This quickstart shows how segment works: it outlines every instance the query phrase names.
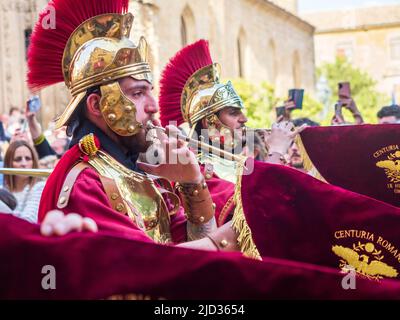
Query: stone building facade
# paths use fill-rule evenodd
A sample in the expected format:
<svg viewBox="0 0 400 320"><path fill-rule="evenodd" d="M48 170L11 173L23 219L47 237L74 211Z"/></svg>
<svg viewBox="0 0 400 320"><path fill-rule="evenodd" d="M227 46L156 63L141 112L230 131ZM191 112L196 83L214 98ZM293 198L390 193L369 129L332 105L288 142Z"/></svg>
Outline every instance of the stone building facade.
<svg viewBox="0 0 400 320"><path fill-rule="evenodd" d="M273 3L290 12L296 15L298 14L298 0L269 0Z"/></svg>
<svg viewBox="0 0 400 320"><path fill-rule="evenodd" d="M314 90L314 45L313 41L314 27L297 16L297 1L234 0L131 0L130 10L135 16L132 38L136 40L143 34L151 46L150 59L155 75L155 80L158 81L160 72L167 62L182 46L201 38L209 39L214 60L221 63L224 78L242 77L255 82L268 81L276 86L278 94L284 94L291 87L302 87L311 92ZM41 9L45 6L47 0L0 0L0 112L7 112L11 105L22 106L29 93L25 85L26 63L26 48L31 30ZM59 84L40 93L43 102L42 119L45 125L63 109L69 98L63 84Z"/></svg>
<svg viewBox="0 0 400 320"><path fill-rule="evenodd" d="M350 10L307 13L302 17L316 26L315 41L315 54L317 66L324 62L330 62L334 61L336 56L345 56L356 66L368 72L378 83L378 90L389 95L397 91L397 99L400 103L400 5L388 5L384 6L360 8Z"/></svg>

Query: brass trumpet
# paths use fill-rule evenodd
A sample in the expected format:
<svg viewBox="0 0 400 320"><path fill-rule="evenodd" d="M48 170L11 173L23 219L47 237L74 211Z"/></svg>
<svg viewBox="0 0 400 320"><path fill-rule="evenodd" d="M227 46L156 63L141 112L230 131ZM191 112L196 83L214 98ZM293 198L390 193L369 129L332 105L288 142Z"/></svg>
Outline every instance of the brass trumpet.
<svg viewBox="0 0 400 320"><path fill-rule="evenodd" d="M238 162L243 160L243 157L221 149L206 143L203 141L199 141L188 137L183 134L179 133L177 138L188 143L195 148L198 148L202 150L210 153L225 159ZM17 175L37 177L46 178L52 173L53 169L27 169L5 168L0 168L0 174L13 175ZM148 130L152 129L159 130L165 133L165 128L153 125L152 121L148 121L146 126ZM267 130L265 129L260 129L246 128L246 130L250 129L255 131L260 130Z"/></svg>
<svg viewBox="0 0 400 320"><path fill-rule="evenodd" d="M213 146L204 142L205 141L199 141L188 137L180 133L178 133L177 138L183 141L187 142L192 146L194 147L213 154L231 161L242 161L243 157L240 156ZM166 132L165 128L157 126L155 126L151 121L147 121L147 129L152 129L159 130L163 132Z"/></svg>
<svg viewBox="0 0 400 320"><path fill-rule="evenodd" d="M34 177L47 177L52 173L52 169L26 169L6 168L0 168L0 174L13 175L31 176Z"/></svg>

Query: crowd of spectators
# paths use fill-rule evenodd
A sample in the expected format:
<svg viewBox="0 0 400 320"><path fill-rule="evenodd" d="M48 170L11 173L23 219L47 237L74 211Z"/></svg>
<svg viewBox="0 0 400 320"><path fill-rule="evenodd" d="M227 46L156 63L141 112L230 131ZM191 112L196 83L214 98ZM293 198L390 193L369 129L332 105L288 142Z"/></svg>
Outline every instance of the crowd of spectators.
<svg viewBox="0 0 400 320"><path fill-rule="evenodd" d="M27 107L25 110L15 107L10 107L9 112L0 115L0 167L22 170L43 169L53 169L61 157L68 149L69 139L65 129L53 130L53 123L44 131L35 112L30 112ZM31 222L36 222L39 203L45 183L45 177L40 178L28 175L20 175L0 174L0 204L1 212L10 213ZM264 161L268 152L268 138L269 132L265 130L257 130L254 139L254 149L246 156L251 156L260 161ZM400 106L396 105L383 106L377 114L377 124L391 124L400 123ZM331 121L331 125L364 124L363 118L354 101L348 101L347 106L354 116L353 122L346 121L340 112L336 112ZM285 156L287 165L295 169L304 171L302 154L294 141ZM285 104L289 108L284 112L283 120L292 121L296 128L303 125L312 126L319 126L319 123L307 118L291 119L290 104Z"/></svg>

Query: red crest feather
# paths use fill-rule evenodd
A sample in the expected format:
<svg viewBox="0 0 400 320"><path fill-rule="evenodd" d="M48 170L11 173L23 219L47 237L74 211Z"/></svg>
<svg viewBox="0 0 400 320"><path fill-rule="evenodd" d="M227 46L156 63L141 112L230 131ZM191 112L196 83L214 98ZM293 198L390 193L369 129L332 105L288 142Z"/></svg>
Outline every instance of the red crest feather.
<svg viewBox="0 0 400 320"><path fill-rule="evenodd" d="M161 75L160 84L159 104L160 106L160 120L163 126L167 126L170 122L175 121L180 125L185 121L182 116L180 103L183 89L188 79L198 70L213 63L209 49L208 41L204 40L200 40L183 48L172 58L164 69Z"/></svg>
<svg viewBox="0 0 400 320"><path fill-rule="evenodd" d="M62 60L64 49L70 36L81 23L95 16L108 13L115 13L122 14L128 11L129 0L51 0L39 17L39 19L34 28L31 38L28 53L28 69L27 80L29 88L35 91L47 86L64 81L62 70ZM47 19L52 12L55 12L55 29L44 28L43 20Z"/></svg>

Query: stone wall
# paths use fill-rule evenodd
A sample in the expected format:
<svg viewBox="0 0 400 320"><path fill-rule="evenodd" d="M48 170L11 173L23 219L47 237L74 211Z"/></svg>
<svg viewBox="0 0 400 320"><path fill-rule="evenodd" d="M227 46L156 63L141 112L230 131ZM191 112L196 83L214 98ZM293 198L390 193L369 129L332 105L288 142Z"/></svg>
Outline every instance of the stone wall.
<svg viewBox="0 0 400 320"><path fill-rule="evenodd" d="M40 11L45 7L46 0L0 0L0 113L7 112L13 106L24 108L26 99L29 97L30 93L26 85L26 32L32 29ZM40 94L43 106L40 116L45 124L49 123L55 116L61 112L69 99L69 95L64 85L60 84L44 90Z"/></svg>
<svg viewBox="0 0 400 320"><path fill-rule="evenodd" d="M214 60L220 62L222 66L223 77L236 77L240 76L239 67L238 43L240 39L241 57L241 75L245 78L256 82L266 80L277 86L278 93L282 94L295 85L303 87L310 91L314 91L314 60L313 27L296 16L280 8L268 1L260 0L190 0L176 0L170 1L155 0L146 2L148 7L152 7L155 31L153 40L155 45L150 40L159 68L163 67L171 56L182 47L183 43L181 35L182 17L185 22L187 42L192 42L199 38L205 38L209 40ZM295 80L294 74L298 75Z"/></svg>
<svg viewBox="0 0 400 320"><path fill-rule="evenodd" d="M295 15L266 0L131 0L130 10L135 16L132 38L136 42L142 34L150 44L150 59L157 83L161 71L167 62L184 44L193 42L200 38L209 39L214 60L221 63L223 78L233 78L241 76L255 82L266 80L277 86L278 94L284 94L292 86L303 87L312 93L314 89L314 60L313 27ZM33 27L39 12L46 5L46 0L0 0L0 112L7 112L11 105L22 107L29 94L25 84L26 67L25 30ZM44 90L40 94L43 102L42 119L46 126L56 115L60 113L68 102L69 95L63 83ZM239 50L241 61L239 65Z"/></svg>
<svg viewBox="0 0 400 320"><path fill-rule="evenodd" d="M371 7L344 11L316 12L304 15L304 19L315 25L317 29L315 36L315 54L317 66L325 62L333 62L337 55L342 55L347 56L354 65L369 73L378 83L378 89L383 92L389 95L400 86L400 5L392 6ZM398 102L400 102L400 96L397 96Z"/></svg>
<svg viewBox="0 0 400 320"><path fill-rule="evenodd" d="M273 3L279 6L292 13L297 14L298 14L298 1L296 0L269 0Z"/></svg>

